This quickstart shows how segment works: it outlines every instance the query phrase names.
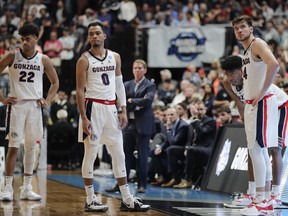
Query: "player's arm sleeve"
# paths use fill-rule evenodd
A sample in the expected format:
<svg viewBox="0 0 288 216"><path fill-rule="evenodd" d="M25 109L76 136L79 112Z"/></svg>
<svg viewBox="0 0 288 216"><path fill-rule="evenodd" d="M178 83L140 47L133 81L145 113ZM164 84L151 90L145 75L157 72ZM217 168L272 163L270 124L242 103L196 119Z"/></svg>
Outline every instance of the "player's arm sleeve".
<svg viewBox="0 0 288 216"><path fill-rule="evenodd" d="M116 92L118 99L120 103L120 106L126 106L126 96L125 89L122 78L122 75L118 76L117 75L115 79L116 85Z"/></svg>

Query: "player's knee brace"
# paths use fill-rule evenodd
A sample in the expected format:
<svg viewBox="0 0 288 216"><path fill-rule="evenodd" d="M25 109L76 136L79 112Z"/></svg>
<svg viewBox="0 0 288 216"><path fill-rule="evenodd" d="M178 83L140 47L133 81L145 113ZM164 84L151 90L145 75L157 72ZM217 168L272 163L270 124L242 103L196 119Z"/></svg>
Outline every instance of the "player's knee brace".
<svg viewBox="0 0 288 216"><path fill-rule="evenodd" d="M112 155L112 166L115 178L122 178L127 176L126 171L125 161L125 157L124 152L122 153L123 152L118 152L118 154L115 154L114 157Z"/></svg>
<svg viewBox="0 0 288 216"><path fill-rule="evenodd" d="M271 181L272 179L272 169L271 162L269 156L268 150L266 147L264 150L263 148L263 153L266 166L266 181Z"/></svg>
<svg viewBox="0 0 288 216"><path fill-rule="evenodd" d="M263 150L256 142L253 147L254 148L249 149L249 153L252 161L253 166L253 170L255 181L256 187L264 187L266 182L266 174L267 172L265 160L263 152Z"/></svg>
<svg viewBox="0 0 288 216"><path fill-rule="evenodd" d="M86 139L84 142L85 147L85 151L83 160L82 165L82 177L87 178L93 178L93 172L94 162L95 162L98 150L98 145L90 145Z"/></svg>

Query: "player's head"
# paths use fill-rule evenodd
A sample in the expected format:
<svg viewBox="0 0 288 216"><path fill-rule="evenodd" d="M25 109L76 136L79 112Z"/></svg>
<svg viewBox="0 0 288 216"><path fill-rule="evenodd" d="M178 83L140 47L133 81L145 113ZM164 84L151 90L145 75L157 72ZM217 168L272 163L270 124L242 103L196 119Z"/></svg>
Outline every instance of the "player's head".
<svg viewBox="0 0 288 216"><path fill-rule="evenodd" d="M250 16L244 15L237 17L232 21L232 24L236 38L241 42L246 40L250 37L253 32L253 20Z"/></svg>
<svg viewBox="0 0 288 216"><path fill-rule="evenodd" d="M39 33L38 27L34 26L36 25L29 24L25 24L27 25L23 25L19 30L19 34L21 37L22 47L24 51L31 49L35 49L34 48L36 44L38 39Z"/></svg>
<svg viewBox="0 0 288 216"><path fill-rule="evenodd" d="M38 38L39 34L39 30L37 26L30 24L25 24L27 25L23 25L19 30L19 35L23 37L30 35L35 36Z"/></svg>
<svg viewBox="0 0 288 216"><path fill-rule="evenodd" d="M103 24L103 23L97 21L95 22L91 22L88 26L88 39L92 47L98 47L104 45L104 41L106 38L106 34L104 32L105 28Z"/></svg>
<svg viewBox="0 0 288 216"><path fill-rule="evenodd" d="M229 56L221 62L221 66L225 73L229 82L234 86L241 85L243 81L242 74L242 69L241 71L242 65L242 58L239 56Z"/></svg>

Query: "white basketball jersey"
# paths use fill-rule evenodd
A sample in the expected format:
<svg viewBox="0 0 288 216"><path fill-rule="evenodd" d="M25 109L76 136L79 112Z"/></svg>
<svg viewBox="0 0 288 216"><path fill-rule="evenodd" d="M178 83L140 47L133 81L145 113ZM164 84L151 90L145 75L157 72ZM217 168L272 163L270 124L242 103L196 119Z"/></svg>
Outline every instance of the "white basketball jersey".
<svg viewBox="0 0 288 216"><path fill-rule="evenodd" d="M270 88L275 96L276 96L278 105L278 107L282 105L287 101L288 101L288 95L281 89L274 84L272 84Z"/></svg>
<svg viewBox="0 0 288 216"><path fill-rule="evenodd" d="M85 98L90 98L108 100L116 100L115 74L116 76L116 61L113 52L109 50L106 50L106 54L105 59L101 60L96 57L90 52L88 51L83 54L87 57L89 64L87 71Z"/></svg>
<svg viewBox="0 0 288 216"><path fill-rule="evenodd" d="M244 90L244 94L245 100L250 100L255 98L260 92L264 84L264 82L266 77L267 69L267 65L260 59L253 55L252 51L252 47L255 40L260 40L258 39L253 39L253 40L250 45L244 53L242 57L242 68L243 74ZM269 90L266 94L270 93Z"/></svg>
<svg viewBox="0 0 288 216"><path fill-rule="evenodd" d="M9 68L10 82L10 95L15 97L19 100L36 100L43 97L43 80L44 66L42 60L42 53L36 52L34 56L30 58L26 58L22 53L20 49L15 49L15 55L14 60L12 64Z"/></svg>

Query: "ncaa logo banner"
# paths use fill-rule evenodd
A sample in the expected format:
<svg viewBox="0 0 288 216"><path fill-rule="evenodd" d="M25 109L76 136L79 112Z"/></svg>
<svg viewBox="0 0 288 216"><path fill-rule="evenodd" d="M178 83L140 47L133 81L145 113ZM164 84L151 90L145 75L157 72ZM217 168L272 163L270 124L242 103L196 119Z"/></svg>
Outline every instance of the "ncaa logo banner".
<svg viewBox="0 0 288 216"><path fill-rule="evenodd" d="M203 26L204 27L182 28L168 27L152 28L148 30L148 67L164 67L177 68L186 67L189 62L193 63L197 67L202 66L202 62L210 62L223 56L225 48L225 27Z"/></svg>

